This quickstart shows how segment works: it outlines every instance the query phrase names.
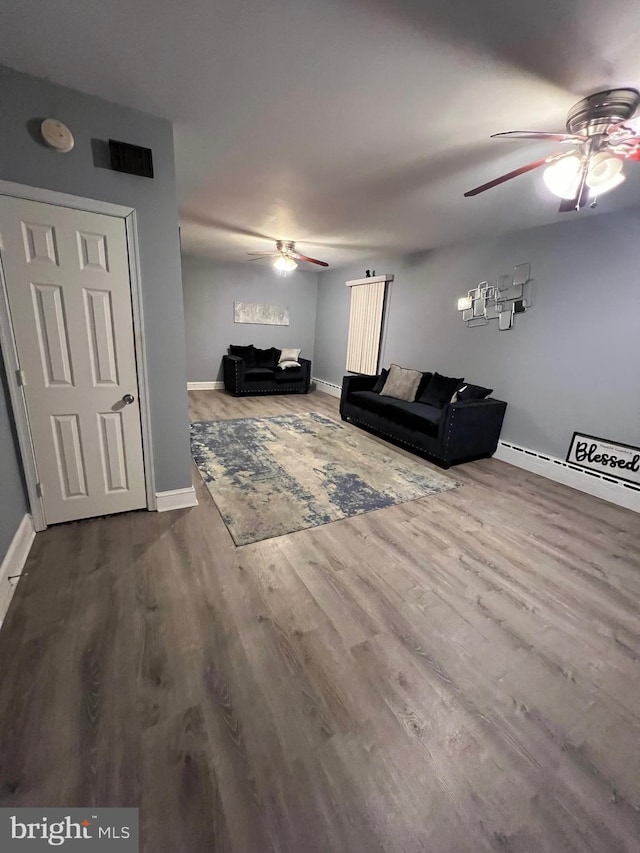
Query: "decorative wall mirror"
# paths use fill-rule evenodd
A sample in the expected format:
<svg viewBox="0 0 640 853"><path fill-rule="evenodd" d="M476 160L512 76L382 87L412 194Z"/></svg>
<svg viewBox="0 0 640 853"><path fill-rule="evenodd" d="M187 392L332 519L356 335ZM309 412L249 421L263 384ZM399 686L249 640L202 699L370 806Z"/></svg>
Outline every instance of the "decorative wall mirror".
<svg viewBox="0 0 640 853"><path fill-rule="evenodd" d="M511 274L498 276L496 283L484 281L468 291L468 295L457 299L457 308L467 326L487 325L490 320L498 319L498 329L503 332L513 327L515 315L525 313L528 308L532 307L532 282L529 263L524 263L516 266Z"/></svg>

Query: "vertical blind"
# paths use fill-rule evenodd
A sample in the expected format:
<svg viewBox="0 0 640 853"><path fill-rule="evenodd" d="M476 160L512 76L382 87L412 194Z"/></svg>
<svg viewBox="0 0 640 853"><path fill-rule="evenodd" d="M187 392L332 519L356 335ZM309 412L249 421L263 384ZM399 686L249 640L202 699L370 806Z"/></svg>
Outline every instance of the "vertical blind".
<svg viewBox="0 0 640 853"><path fill-rule="evenodd" d="M352 372L372 375L377 374L381 339L383 312L386 284L386 280L377 280L370 283L355 284L351 286L351 298L346 369Z"/></svg>

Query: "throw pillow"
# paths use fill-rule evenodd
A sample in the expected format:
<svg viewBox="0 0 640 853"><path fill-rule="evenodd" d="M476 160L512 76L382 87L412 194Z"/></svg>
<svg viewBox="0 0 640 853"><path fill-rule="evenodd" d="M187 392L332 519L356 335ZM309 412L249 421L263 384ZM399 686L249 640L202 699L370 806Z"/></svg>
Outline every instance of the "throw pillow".
<svg viewBox="0 0 640 853"><path fill-rule="evenodd" d="M447 377L435 372L428 385L420 396L418 401L427 404L442 408L449 403L453 395L464 381L463 378L457 378Z"/></svg>
<svg viewBox="0 0 640 853"><path fill-rule="evenodd" d="M393 397L404 401L411 402L415 400L416 392L423 373L417 370L403 368L393 363L390 367L388 376L383 388L380 393L381 396Z"/></svg>
<svg viewBox="0 0 640 853"><path fill-rule="evenodd" d="M286 348L281 351L279 362L280 364L284 361L292 361L297 362L300 356L301 350L300 348Z"/></svg>
<svg viewBox="0 0 640 853"><path fill-rule="evenodd" d="M255 366L275 370L280 356L280 351L273 347L266 349L254 348L255 356Z"/></svg>
<svg viewBox="0 0 640 853"><path fill-rule="evenodd" d="M417 401L428 385L433 375L432 372L423 372L416 394L416 399Z"/></svg>
<svg viewBox="0 0 640 853"><path fill-rule="evenodd" d="M372 391L379 394L382 390L388 377L389 371L388 369L383 369L377 379L372 389Z"/></svg>
<svg viewBox="0 0 640 853"><path fill-rule="evenodd" d="M228 354L240 357L245 361L245 367L255 367L255 349L253 345L244 346L238 345L230 345L228 348Z"/></svg>
<svg viewBox="0 0 640 853"><path fill-rule="evenodd" d="M278 364L278 368L283 369L294 367L294 368L298 368L302 365L297 361L291 360L285 360L287 361L280 360Z"/></svg>
<svg viewBox="0 0 640 853"><path fill-rule="evenodd" d="M484 399L493 393L493 389L485 388L484 387L471 384L467 384L459 388L455 395L458 401L469 400L480 400Z"/></svg>

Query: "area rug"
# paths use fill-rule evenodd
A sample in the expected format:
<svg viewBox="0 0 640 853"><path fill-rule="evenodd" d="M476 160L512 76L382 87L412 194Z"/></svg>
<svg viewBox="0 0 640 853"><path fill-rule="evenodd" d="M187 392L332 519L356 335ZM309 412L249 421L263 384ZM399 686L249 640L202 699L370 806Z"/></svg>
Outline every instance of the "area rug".
<svg viewBox="0 0 640 853"><path fill-rule="evenodd" d="M356 432L318 413L298 415L197 422L190 425L193 458L236 545L240 546L346 518L455 488L455 481L374 441L364 433Z"/></svg>

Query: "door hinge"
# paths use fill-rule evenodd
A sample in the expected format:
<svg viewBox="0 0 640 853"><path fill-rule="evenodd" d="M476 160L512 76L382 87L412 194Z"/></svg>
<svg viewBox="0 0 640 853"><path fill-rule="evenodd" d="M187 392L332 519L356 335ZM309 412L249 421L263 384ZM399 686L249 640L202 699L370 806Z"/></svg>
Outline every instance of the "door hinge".
<svg viewBox="0 0 640 853"><path fill-rule="evenodd" d="M42 485L40 482L36 483L36 493L38 497L42 499L43 497L43 489Z"/></svg>
<svg viewBox="0 0 640 853"><path fill-rule="evenodd" d="M26 383L24 372L22 369L18 369L15 371L16 375L17 382L20 387L25 387Z"/></svg>

